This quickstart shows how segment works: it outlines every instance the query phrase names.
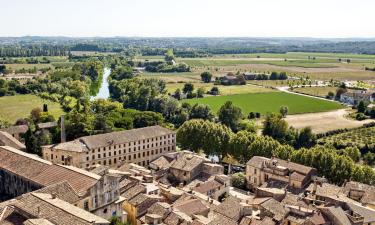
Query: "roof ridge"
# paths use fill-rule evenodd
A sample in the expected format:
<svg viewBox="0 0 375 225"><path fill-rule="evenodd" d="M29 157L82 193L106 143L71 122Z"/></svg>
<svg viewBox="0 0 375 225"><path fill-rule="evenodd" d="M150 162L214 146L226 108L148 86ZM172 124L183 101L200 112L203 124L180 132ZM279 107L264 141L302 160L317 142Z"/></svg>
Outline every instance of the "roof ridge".
<svg viewBox="0 0 375 225"><path fill-rule="evenodd" d="M43 163L47 165L53 165L53 163L49 161L43 159L35 155L28 153L22 151L12 147L8 146L0 146L1 149L17 154L35 161L37 161L41 163Z"/></svg>
<svg viewBox="0 0 375 225"><path fill-rule="evenodd" d="M82 169L76 167L70 166L68 166L57 164L54 165L65 168L70 170L71 171L78 173L79 173L88 177L90 177L97 180L101 179L102 176L98 175Z"/></svg>

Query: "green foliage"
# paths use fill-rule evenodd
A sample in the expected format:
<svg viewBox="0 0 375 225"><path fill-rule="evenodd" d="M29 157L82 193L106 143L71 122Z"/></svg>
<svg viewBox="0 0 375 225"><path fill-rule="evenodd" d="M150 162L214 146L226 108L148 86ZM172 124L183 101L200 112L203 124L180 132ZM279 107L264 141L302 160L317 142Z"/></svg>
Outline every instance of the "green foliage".
<svg viewBox="0 0 375 225"><path fill-rule="evenodd" d="M297 148L301 148L304 147L309 148L315 145L316 143L317 138L315 134L314 135L310 127L306 127L300 130L296 139L295 147Z"/></svg>
<svg viewBox="0 0 375 225"><path fill-rule="evenodd" d="M366 106L364 102L362 101L360 101L357 107L358 113L365 113L366 109Z"/></svg>
<svg viewBox="0 0 375 225"><path fill-rule="evenodd" d="M281 106L279 111L283 118L284 117L285 118L287 116L289 109L287 106Z"/></svg>
<svg viewBox="0 0 375 225"><path fill-rule="evenodd" d="M280 141L285 142L286 138L288 134L288 126L287 122L282 119L280 115L274 114L268 114L265 119L263 123L263 129L262 131L263 135L272 137L277 140Z"/></svg>
<svg viewBox="0 0 375 225"><path fill-rule="evenodd" d="M238 129L238 125L241 120L243 117L241 108L234 106L232 102L231 101L227 101L219 110L218 113L218 117L220 122L230 128L234 131L236 132Z"/></svg>
<svg viewBox="0 0 375 225"><path fill-rule="evenodd" d="M111 71L111 76L110 74L111 79L117 80L130 79L134 77L133 71L131 67L127 66L119 66L117 67Z"/></svg>
<svg viewBox="0 0 375 225"><path fill-rule="evenodd" d="M191 108L189 116L190 119L196 119L211 120L209 121L213 120L214 116L209 106L201 104L196 104Z"/></svg>
<svg viewBox="0 0 375 225"><path fill-rule="evenodd" d="M343 149L343 154L349 157L355 162L359 162L361 155L361 154L360 150L356 147L345 147L347 148Z"/></svg>
<svg viewBox="0 0 375 225"><path fill-rule="evenodd" d="M228 147L231 137L232 133L230 129L225 126L211 122L202 120L194 120L196 119L185 122L178 130L177 133L177 140L180 144L182 148L191 150L197 152L202 149L204 153L208 155L216 155L222 158L228 154Z"/></svg>
<svg viewBox="0 0 375 225"><path fill-rule="evenodd" d="M191 93L194 91L194 85L191 83L187 83L185 84L184 85L184 86L182 90L184 94Z"/></svg>
<svg viewBox="0 0 375 225"><path fill-rule="evenodd" d="M201 74L201 78L204 83L210 83L213 75L209 72L207 71L202 73Z"/></svg>
<svg viewBox="0 0 375 225"><path fill-rule="evenodd" d="M241 189L245 189L246 187L246 178L245 174L241 173L236 173L231 176L231 182L233 187Z"/></svg>

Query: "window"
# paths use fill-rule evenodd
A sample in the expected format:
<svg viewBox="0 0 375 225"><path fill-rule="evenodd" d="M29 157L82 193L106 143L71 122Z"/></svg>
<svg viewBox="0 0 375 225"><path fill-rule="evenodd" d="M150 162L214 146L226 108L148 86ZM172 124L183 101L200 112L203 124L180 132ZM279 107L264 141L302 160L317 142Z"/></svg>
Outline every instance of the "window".
<svg viewBox="0 0 375 225"><path fill-rule="evenodd" d="M64 155L62 155L61 158L62 161L64 161Z"/></svg>
<svg viewBox="0 0 375 225"><path fill-rule="evenodd" d="M116 157L114 160L114 164L116 164Z"/></svg>
<svg viewBox="0 0 375 225"><path fill-rule="evenodd" d="M84 209L88 211L89 209L89 205L88 201L85 201L84 204Z"/></svg>
<svg viewBox="0 0 375 225"><path fill-rule="evenodd" d="M93 155L92 158L92 160L95 160L95 155Z"/></svg>
<svg viewBox="0 0 375 225"><path fill-rule="evenodd" d="M87 155L86 160L89 161L89 157Z"/></svg>
<svg viewBox="0 0 375 225"><path fill-rule="evenodd" d="M98 160L101 156L101 154L98 154Z"/></svg>

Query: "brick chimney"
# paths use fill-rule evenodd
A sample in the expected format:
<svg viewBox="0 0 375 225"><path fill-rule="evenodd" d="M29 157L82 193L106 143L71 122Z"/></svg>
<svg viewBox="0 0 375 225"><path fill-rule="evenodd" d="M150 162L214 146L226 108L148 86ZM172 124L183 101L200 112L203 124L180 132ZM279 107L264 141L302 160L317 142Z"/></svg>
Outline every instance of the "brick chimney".
<svg viewBox="0 0 375 225"><path fill-rule="evenodd" d="M66 138L65 125L65 119L64 115L61 115L61 119L60 123L61 129L61 143L62 143L66 142Z"/></svg>

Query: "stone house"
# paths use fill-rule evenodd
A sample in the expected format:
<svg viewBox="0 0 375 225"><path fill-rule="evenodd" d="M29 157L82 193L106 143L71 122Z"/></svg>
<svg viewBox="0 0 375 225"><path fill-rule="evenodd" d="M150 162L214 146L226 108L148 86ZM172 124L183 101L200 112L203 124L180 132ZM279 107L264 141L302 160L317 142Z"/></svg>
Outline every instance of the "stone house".
<svg viewBox="0 0 375 225"><path fill-rule="evenodd" d="M340 98L340 102L342 102L346 104L355 105L356 105L361 101L362 101L368 104L372 102L374 102L375 96L375 92L373 91L359 90L355 90L353 91L349 91L342 94L341 94Z"/></svg>
<svg viewBox="0 0 375 225"><path fill-rule="evenodd" d="M98 164L106 166L115 167L124 163L135 163L142 166L146 166L153 160L165 153L174 152L176 149L176 139L175 132L160 126L153 126L142 128L129 130L109 133L89 136L79 138L72 141L53 145L42 146L43 158L52 162L65 165L70 165L75 167L88 169Z"/></svg>
<svg viewBox="0 0 375 225"><path fill-rule="evenodd" d="M116 216L125 220L122 209L122 203L125 199L120 196L119 191L119 177L108 174L100 176L75 167L54 164L38 157L7 146L0 148L0 183L0 196L6 196L8 199L20 196L20 195L63 182L68 182L74 193L78 198L69 202L74 205L107 219Z"/></svg>
<svg viewBox="0 0 375 225"><path fill-rule="evenodd" d="M260 186L265 183L269 180L274 180L286 183L293 188L297 188L301 189L305 187L311 183L312 179L317 173L316 169L295 163L275 158L270 159L268 158L257 156L255 156L247 162L246 169L246 175L247 183L249 188L254 189Z"/></svg>

